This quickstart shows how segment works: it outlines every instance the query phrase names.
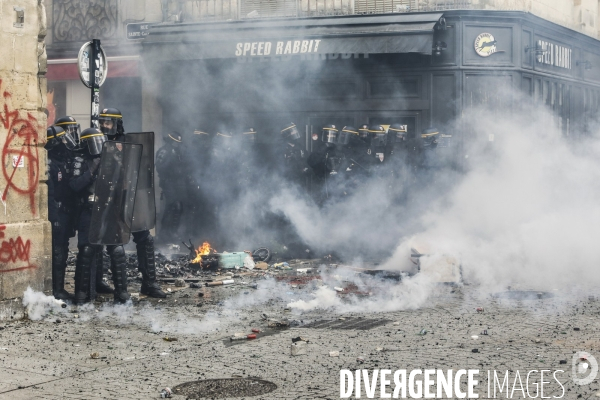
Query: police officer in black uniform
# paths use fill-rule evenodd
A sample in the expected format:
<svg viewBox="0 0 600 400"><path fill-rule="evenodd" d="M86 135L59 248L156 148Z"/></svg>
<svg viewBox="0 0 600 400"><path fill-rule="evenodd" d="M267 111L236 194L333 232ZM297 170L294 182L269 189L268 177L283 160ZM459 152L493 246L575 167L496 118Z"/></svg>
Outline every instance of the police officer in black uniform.
<svg viewBox="0 0 600 400"><path fill-rule="evenodd" d="M189 146L185 146L185 163L190 167L190 173L188 177L188 194L189 204L183 206L187 209L187 215L185 219L187 232L194 238L204 237L215 229L215 218L206 190L210 185L207 184L212 177L213 172L210 167L210 155L212 144L213 135L203 129L195 129L189 137Z"/></svg>
<svg viewBox="0 0 600 400"><path fill-rule="evenodd" d="M71 152L76 146L75 139L60 126L52 126L47 129L47 139L45 147L48 152L48 169L49 177L47 181L48 187L48 213L52 228L52 288L54 298L62 300L69 300L74 297L64 289L65 274L68 255L69 238L75 236L75 220L76 212L74 195L69 186L69 175L72 156Z"/></svg>
<svg viewBox="0 0 600 400"><path fill-rule="evenodd" d="M160 235L161 242L166 243L178 243L180 240L178 233L185 204L187 203L187 194L186 185L187 176L184 167L184 160L182 152L182 136L178 133L173 131L164 136L164 146L159 149L156 154L156 169L159 177L161 190L166 202L164 214L162 219Z"/></svg>
<svg viewBox="0 0 600 400"><path fill-rule="evenodd" d="M330 180L337 175L343 160L343 153L338 151L337 144L339 131L335 125L330 124L322 127L321 142L326 145L311 153L306 161L313 171L315 178L315 190L316 200L321 206L333 193L329 192L332 187Z"/></svg>
<svg viewBox="0 0 600 400"><path fill-rule="evenodd" d="M92 265L95 261L96 252L101 250L101 246L92 245L89 240L89 234L92 211L92 207L95 200L95 184L101 159L102 145L106 140L106 136L99 130L95 128L89 128L80 133L80 147L74 157L69 182L69 186L74 192L79 211L77 226L78 236L78 253L76 262L75 281L75 290L74 303L79 304L95 300L93 294L96 290L91 285L95 277L91 276ZM113 271L113 276L117 275L126 276L124 271ZM123 287L119 287L120 294Z"/></svg>
<svg viewBox="0 0 600 400"><path fill-rule="evenodd" d="M280 132L280 147L278 151L278 157L283 156L283 165L279 163L278 167L283 167L283 173L286 178L297 184L304 184L307 169L306 164L306 153L302 142L300 133L296 125L293 122L286 125Z"/></svg>
<svg viewBox="0 0 600 400"><path fill-rule="evenodd" d="M138 269L142 274L142 284L140 292L145 295L157 298L166 298L166 295L156 281L156 271L154 245L154 238L147 229L142 231L132 232L134 244L135 242L138 258ZM117 141L123 141L125 135L122 114L117 108L105 108L99 115L99 122L101 131L107 136L108 140ZM107 246L107 250L111 256L111 264L118 262L125 259L124 250L122 246ZM98 282L103 283L103 270L101 263L96 270L97 275L96 284L99 289Z"/></svg>

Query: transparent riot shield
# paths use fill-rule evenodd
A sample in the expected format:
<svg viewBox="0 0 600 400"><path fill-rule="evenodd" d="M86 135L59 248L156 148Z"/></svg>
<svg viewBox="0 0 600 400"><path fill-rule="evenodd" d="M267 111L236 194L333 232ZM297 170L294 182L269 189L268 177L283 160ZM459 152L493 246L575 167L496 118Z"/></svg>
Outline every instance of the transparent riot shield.
<svg viewBox="0 0 600 400"><path fill-rule="evenodd" d="M137 187L135 201L132 232L149 230L155 228L156 216L154 178L154 132L142 132L140 133L127 133L124 137L124 141L128 143L139 144L143 146Z"/></svg>
<svg viewBox="0 0 600 400"><path fill-rule="evenodd" d="M142 145L110 141L104 143L98 174L95 185L95 196L93 203L92 214L90 226L89 239L92 244L107 245L120 245L128 243L130 239L139 169L142 152Z"/></svg>

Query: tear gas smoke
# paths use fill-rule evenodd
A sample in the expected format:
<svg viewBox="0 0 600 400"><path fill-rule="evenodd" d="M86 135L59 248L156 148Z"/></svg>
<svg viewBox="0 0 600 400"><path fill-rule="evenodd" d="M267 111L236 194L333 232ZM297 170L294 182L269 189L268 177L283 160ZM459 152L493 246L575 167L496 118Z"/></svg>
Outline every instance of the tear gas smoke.
<svg viewBox="0 0 600 400"><path fill-rule="evenodd" d="M63 301L55 299L53 296L46 296L41 292L37 292L28 287L24 293L22 302L26 309L28 318L32 320L40 320L50 313L63 314L67 312L66 305Z"/></svg>
<svg viewBox="0 0 600 400"><path fill-rule="evenodd" d="M600 258L594 227L600 222L600 160L597 156L600 145L597 135L586 137L565 137L557 126L557 118L542 106L526 108L532 99L515 93L498 93L498 98L510 97L515 109L510 111L493 106L467 109L460 120L439 129L454 133L455 144L462 140L462 145L453 149L463 171L431 168L416 175L406 166L398 165L399 176L393 185L386 176L373 175L344 195L317 204L304 185L288 180L266 149L275 141L282 123L304 116L293 112L295 99L306 90L300 82L319 76L324 82L329 75L328 62L304 62L239 64L222 61L181 66L178 73L200 77L193 88L173 74L162 82L165 126L191 132L197 128L213 132L241 132L243 127L254 126L262 135L260 153L237 138L215 137L195 160L196 184L205 202L196 225L207 226L199 239L227 243L226 249L249 249L264 245L275 247L293 242L301 243L320 255L334 253L347 263L358 265L368 259L387 260L380 268L402 270L413 268L409 260L411 247L428 247L432 255L422 259L423 263L434 262L437 255L452 255L461 262L464 279L494 291L514 282L543 289L582 284L597 285L600 275L591 270ZM339 306L325 289L319 289L315 302ZM401 299L410 284L419 286L421 277L398 285ZM204 93L223 93L223 98L205 101ZM310 297L295 305L311 308ZM199 120L199 116L210 116L216 120ZM180 94L188 95L182 102ZM311 90L320 91L317 84ZM351 124L366 122L351 120Z"/></svg>
<svg viewBox="0 0 600 400"><path fill-rule="evenodd" d="M478 115L487 115L495 123L484 127L483 135L495 139L483 148L475 141L465 155L469 157L468 171L448 195L436 202L420 218L423 229L417 232L408 233L384 267L390 267L407 256L407 250L416 243L428 243L436 253L456 255L461 261L465 280L482 285L482 290L497 290L507 285L516 284L538 289L565 288L576 285L581 288L598 286L600 275L594 268L600 258L600 249L596 244L598 237L596 232L600 219L600 160L597 155L600 145L597 135L566 138L556 126L554 117L541 106L522 109L506 118L506 114L479 109L465 115L466 121L475 121ZM520 99L520 104L525 104L526 99ZM480 131L481 127L468 127Z"/></svg>

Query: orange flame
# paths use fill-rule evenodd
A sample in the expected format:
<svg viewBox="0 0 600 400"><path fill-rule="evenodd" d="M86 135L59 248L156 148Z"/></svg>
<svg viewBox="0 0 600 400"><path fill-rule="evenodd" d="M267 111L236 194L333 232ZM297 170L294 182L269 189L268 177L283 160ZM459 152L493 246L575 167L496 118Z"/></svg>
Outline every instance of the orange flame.
<svg viewBox="0 0 600 400"><path fill-rule="evenodd" d="M196 251L196 255L195 259L190 262L195 263L196 263L200 264L202 260L201 256L203 255L207 255L211 253L217 253L216 249L212 248L208 242L204 242Z"/></svg>

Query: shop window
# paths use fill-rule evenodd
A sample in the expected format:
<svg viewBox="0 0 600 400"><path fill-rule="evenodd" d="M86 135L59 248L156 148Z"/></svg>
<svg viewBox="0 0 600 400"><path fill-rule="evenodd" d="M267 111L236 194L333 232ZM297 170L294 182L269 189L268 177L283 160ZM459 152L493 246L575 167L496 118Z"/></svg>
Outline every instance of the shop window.
<svg viewBox="0 0 600 400"><path fill-rule="evenodd" d="M373 98L390 98L413 97L419 97L420 87L420 78L390 78L388 79L373 79L368 82L368 97Z"/></svg>
<svg viewBox="0 0 600 400"><path fill-rule="evenodd" d="M357 83L353 80L343 80L321 79L322 80L314 81L308 88L307 98L337 98L342 99L352 97L357 97L359 92Z"/></svg>
<svg viewBox="0 0 600 400"><path fill-rule="evenodd" d="M534 100L537 102L542 102L543 100L543 95L541 85L541 80L539 79L535 79L534 88Z"/></svg>
<svg viewBox="0 0 600 400"><path fill-rule="evenodd" d="M49 81L47 85L47 112L48 110L47 123L48 126L52 125L56 119L67 114L66 110L67 96L67 86L66 82L60 81Z"/></svg>

